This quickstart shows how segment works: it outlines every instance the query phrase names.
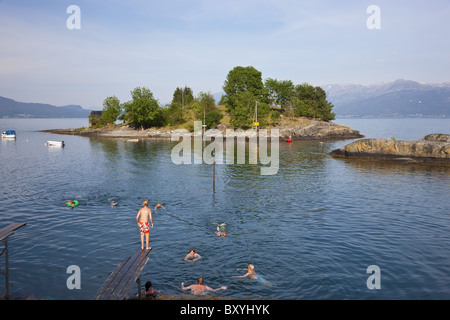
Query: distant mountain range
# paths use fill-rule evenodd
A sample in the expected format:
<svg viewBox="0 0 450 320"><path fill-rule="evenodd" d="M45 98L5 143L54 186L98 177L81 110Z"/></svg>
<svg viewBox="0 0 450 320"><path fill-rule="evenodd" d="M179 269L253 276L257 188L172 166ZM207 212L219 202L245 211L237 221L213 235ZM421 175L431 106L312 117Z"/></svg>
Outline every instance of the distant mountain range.
<svg viewBox="0 0 450 320"><path fill-rule="evenodd" d="M18 102L8 98L0 97L0 118L87 118L89 115L91 110L87 110L78 105L69 105L60 107L48 104L36 103L30 103Z"/></svg>
<svg viewBox="0 0 450 320"><path fill-rule="evenodd" d="M336 84L320 86L327 92L327 100L334 104L333 112L339 117L450 117L450 82L435 84L425 84L407 80L396 80L398 81L367 85L345 84Z"/></svg>

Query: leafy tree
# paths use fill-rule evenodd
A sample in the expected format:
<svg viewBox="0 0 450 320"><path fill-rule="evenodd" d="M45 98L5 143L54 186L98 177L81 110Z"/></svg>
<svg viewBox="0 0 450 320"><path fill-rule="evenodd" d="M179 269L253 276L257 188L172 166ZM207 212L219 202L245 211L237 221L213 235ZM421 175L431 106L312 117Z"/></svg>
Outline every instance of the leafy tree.
<svg viewBox="0 0 450 320"><path fill-rule="evenodd" d="M225 105L226 103L226 96L224 95L222 95L220 100L218 104L221 105Z"/></svg>
<svg viewBox="0 0 450 320"><path fill-rule="evenodd" d="M168 124L175 126L184 123L186 120L184 116L184 114L183 109L180 103L172 103L166 110L165 108L165 113L164 118L167 120Z"/></svg>
<svg viewBox="0 0 450 320"><path fill-rule="evenodd" d="M331 103L326 100L326 93L323 89L319 87L315 87L304 82L303 84L295 86L294 93L295 91L293 102L295 115L298 116L316 117L326 121L332 120L335 118L335 114L331 111L333 107Z"/></svg>
<svg viewBox="0 0 450 320"><path fill-rule="evenodd" d="M294 93L294 83L290 80L285 80L281 81L274 79L269 78L265 80L265 86L267 89L270 102L279 105L284 109L287 107Z"/></svg>
<svg viewBox="0 0 450 320"><path fill-rule="evenodd" d="M235 104L234 108L230 112L230 123L235 127L241 127L246 128L251 127L253 119L254 112L256 104L256 99L254 95L249 91L242 91L237 93L235 100Z"/></svg>
<svg viewBox="0 0 450 320"><path fill-rule="evenodd" d="M237 66L232 70L228 73L227 78L224 83L223 90L225 91L226 97L227 107L231 110L236 106L237 102L238 94L246 91L250 93L255 99L260 100L263 98L266 92L262 79L261 72L257 70L252 66L246 67Z"/></svg>
<svg viewBox="0 0 450 320"><path fill-rule="evenodd" d="M255 106L256 102L265 103L267 102L267 90L264 86L262 79L261 72L251 66L245 67L238 66L229 72L224 83L223 89L226 95L225 98L227 110L230 114L230 121L233 126L241 126L246 127L250 126L253 119ZM261 113L261 118L258 111L258 120L264 120L268 113L264 114L264 112Z"/></svg>
<svg viewBox="0 0 450 320"><path fill-rule="evenodd" d="M270 118L269 122L271 125L275 125L280 122L281 118L281 114L280 111L276 110L272 110L271 112L270 110Z"/></svg>
<svg viewBox="0 0 450 320"><path fill-rule="evenodd" d="M194 99L194 97L192 89L186 86L184 87L186 88L179 88L178 86L174 92L172 101L171 105L178 104L182 106L182 107L189 106L191 105Z"/></svg>
<svg viewBox="0 0 450 320"><path fill-rule="evenodd" d="M151 127L156 126L160 126L164 125L164 119L162 109L159 105L157 100L153 96L152 92L147 88L143 87L144 88L138 87L131 92L132 100L125 103L124 106L125 117L133 126L138 127L142 129Z"/></svg>
<svg viewBox="0 0 450 320"><path fill-rule="evenodd" d="M200 92L197 98L198 104L196 105L195 112L196 119L201 120L205 119L205 124L207 128L213 128L217 126L220 122L223 117L222 112L217 109L214 97L209 93Z"/></svg>
<svg viewBox="0 0 450 320"><path fill-rule="evenodd" d="M100 118L100 121L103 125L107 123L115 123L115 122L119 117L122 112L122 107L118 98L114 96L111 96L106 98L103 103L103 110L102 114Z"/></svg>

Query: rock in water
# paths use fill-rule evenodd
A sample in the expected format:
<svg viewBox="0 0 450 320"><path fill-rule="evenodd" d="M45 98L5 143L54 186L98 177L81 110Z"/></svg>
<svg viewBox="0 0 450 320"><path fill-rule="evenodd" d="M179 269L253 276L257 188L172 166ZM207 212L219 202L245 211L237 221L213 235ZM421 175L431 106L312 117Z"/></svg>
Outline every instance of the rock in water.
<svg viewBox="0 0 450 320"><path fill-rule="evenodd" d="M346 139L361 138L364 136L358 131L350 128L350 127L330 122L322 121L311 121L311 123L304 125L298 125L294 127L290 128L286 128L280 129L280 136L285 138L290 137L293 139L316 140L341 139Z"/></svg>
<svg viewBox="0 0 450 320"><path fill-rule="evenodd" d="M416 141L404 140L399 141L384 139L364 139L358 140L338 149L332 151L330 155L337 158L368 158L392 160L404 160L410 162L422 162L445 163L450 164L450 134L430 134Z"/></svg>

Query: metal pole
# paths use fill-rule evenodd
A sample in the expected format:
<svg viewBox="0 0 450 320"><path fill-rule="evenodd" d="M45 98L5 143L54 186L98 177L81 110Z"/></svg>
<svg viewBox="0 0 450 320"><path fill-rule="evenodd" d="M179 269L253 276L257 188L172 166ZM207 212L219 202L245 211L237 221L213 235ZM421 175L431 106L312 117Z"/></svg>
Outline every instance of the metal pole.
<svg viewBox="0 0 450 320"><path fill-rule="evenodd" d="M214 149L214 154L213 169L213 193L215 193L215 151Z"/></svg>

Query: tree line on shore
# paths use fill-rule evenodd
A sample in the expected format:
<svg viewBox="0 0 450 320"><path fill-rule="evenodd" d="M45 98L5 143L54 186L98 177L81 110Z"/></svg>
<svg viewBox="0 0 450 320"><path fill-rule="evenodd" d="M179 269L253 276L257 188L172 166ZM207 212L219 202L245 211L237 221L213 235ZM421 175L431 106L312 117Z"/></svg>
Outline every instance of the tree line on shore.
<svg viewBox="0 0 450 320"><path fill-rule="evenodd" d="M108 97L104 100L102 115L98 119L91 117L90 123L95 126L101 126L121 120L136 128L162 127L167 126L193 129L193 121L198 120L203 121L207 128L215 128L223 119L225 111L229 118L229 122L233 127L245 129L251 127L256 120L255 113L260 127L273 126L280 122L281 116L296 117L309 117L327 121L334 120L335 115L332 111L333 105L327 101L325 91L321 88L305 83L296 85L290 80L280 80L268 78L263 81L261 72L251 66L245 67L237 66L229 72L223 86L224 94L218 104L226 106L224 110L218 107L211 93L200 92L196 97L190 87L175 88L171 104L161 106L147 87L136 87L131 93L131 100L121 103L117 97L113 96Z"/></svg>

